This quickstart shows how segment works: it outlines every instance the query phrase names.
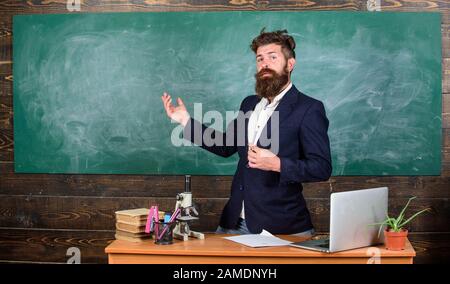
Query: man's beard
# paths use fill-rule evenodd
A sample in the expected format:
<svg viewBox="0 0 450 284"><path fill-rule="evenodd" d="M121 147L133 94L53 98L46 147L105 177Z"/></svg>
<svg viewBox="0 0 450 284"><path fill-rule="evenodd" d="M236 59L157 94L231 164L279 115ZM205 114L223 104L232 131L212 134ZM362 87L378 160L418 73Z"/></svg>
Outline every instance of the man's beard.
<svg viewBox="0 0 450 284"><path fill-rule="evenodd" d="M257 73L255 75L256 80L255 89L257 96L271 100L281 92L283 87L286 85L289 79L288 74L287 66L283 69L282 74L279 74L275 71L271 69L262 69ZM265 73L269 73L272 75L269 77L262 77Z"/></svg>

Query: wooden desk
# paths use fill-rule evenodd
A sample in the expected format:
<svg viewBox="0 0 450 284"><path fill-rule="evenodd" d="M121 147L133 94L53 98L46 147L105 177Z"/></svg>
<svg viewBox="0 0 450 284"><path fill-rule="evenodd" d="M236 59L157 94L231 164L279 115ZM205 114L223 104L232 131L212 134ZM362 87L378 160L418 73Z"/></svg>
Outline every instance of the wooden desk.
<svg viewBox="0 0 450 284"><path fill-rule="evenodd" d="M135 243L119 240L115 240L105 248L110 264L216 264L290 264L313 263L367 263L374 254L379 252L380 258L371 260L376 263L395 263L412 264L415 251L408 240L404 251L387 251L384 246L357 249L329 254L296 248L287 246L279 247L251 248L222 238L226 235L206 234L205 240L192 239L186 242L176 240L170 245L156 245L150 240L140 243ZM301 238L289 236L280 236L281 238L292 241L301 241Z"/></svg>

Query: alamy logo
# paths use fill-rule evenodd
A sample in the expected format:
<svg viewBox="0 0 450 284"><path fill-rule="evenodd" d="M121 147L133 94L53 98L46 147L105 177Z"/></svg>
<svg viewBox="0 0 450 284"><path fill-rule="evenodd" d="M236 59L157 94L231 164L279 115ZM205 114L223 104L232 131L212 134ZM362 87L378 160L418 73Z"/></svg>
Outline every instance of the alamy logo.
<svg viewBox="0 0 450 284"><path fill-rule="evenodd" d="M171 144L177 147L184 146L193 146L193 144L200 146L246 146L246 144L256 144L257 141L259 145L277 155L279 151L279 111L274 111L270 118L270 132L268 129L269 127L263 127L258 133L258 139L254 141L247 141L246 132L246 121L249 120L253 112L249 111L245 113L241 111L236 112L232 111L227 111L224 118L220 112L216 111L209 111L203 114L201 103L195 103L193 115L194 120L200 122L184 127L181 125L176 126L172 131L171 136ZM203 131L202 124L208 125L207 129ZM251 137L257 137L256 133L252 133ZM224 121L227 126L224 130ZM183 133L189 137L182 136ZM226 133L226 135L219 135L222 133Z"/></svg>
<svg viewBox="0 0 450 284"><path fill-rule="evenodd" d="M367 0L366 6L367 4L367 10L370 11L381 11L381 0Z"/></svg>
<svg viewBox="0 0 450 284"><path fill-rule="evenodd" d="M371 256L370 257L367 262L367 264L381 264L381 252L379 248L373 247L371 247L367 249L366 254L367 256Z"/></svg>
<svg viewBox="0 0 450 284"><path fill-rule="evenodd" d="M81 252L79 248L75 247L71 247L67 249L66 256L72 256L67 260L67 264L80 264L81 262Z"/></svg>
<svg viewBox="0 0 450 284"><path fill-rule="evenodd" d="M67 2L66 6L67 10L71 12L76 11L81 11L81 0L67 0Z"/></svg>

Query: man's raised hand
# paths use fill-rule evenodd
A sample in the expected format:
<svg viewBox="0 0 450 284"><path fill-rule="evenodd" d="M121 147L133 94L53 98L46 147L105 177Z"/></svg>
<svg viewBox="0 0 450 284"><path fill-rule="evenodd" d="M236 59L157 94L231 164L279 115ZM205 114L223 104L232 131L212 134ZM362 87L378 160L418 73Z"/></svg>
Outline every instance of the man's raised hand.
<svg viewBox="0 0 450 284"><path fill-rule="evenodd" d="M184 126L189 122L190 116L185 107L183 102L181 98L177 98L177 102L178 106L176 106L172 105L172 99L170 95L168 93L164 92L162 97L161 98L168 117Z"/></svg>

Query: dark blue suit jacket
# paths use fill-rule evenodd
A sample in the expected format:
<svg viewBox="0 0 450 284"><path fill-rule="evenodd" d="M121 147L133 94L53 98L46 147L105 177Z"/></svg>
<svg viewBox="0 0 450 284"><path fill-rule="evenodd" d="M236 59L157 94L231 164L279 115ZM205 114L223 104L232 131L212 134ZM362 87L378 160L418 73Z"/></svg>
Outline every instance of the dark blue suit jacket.
<svg viewBox="0 0 450 284"><path fill-rule="evenodd" d="M208 146L193 140L197 130L197 138L205 132L208 128L192 118L185 127L183 132L184 138L194 142L209 151L223 157L229 157L238 151L239 161L232 183L230 198L223 211L220 222L221 226L225 228L235 228L241 212L243 199L245 203L245 216L248 229L253 233L259 233L264 229L274 234L288 234L299 233L313 228L309 212L302 194L302 182L312 182L329 180L332 170L329 140L327 133L329 124L323 104L319 101L305 95L292 86L282 99L275 110L279 112L279 151L277 155L281 162L281 172L265 171L247 167L247 142L243 145L238 145L237 124L238 119L234 120L228 127L226 133L210 130L214 138L219 138L223 141L229 141L229 135L233 134L234 143L229 146ZM254 95L245 98L242 103L240 109L244 114L253 110L261 98ZM245 120L245 139L247 139L248 116ZM271 118L266 125L269 135L271 126ZM258 147L270 148L270 144L265 147L258 143Z"/></svg>

